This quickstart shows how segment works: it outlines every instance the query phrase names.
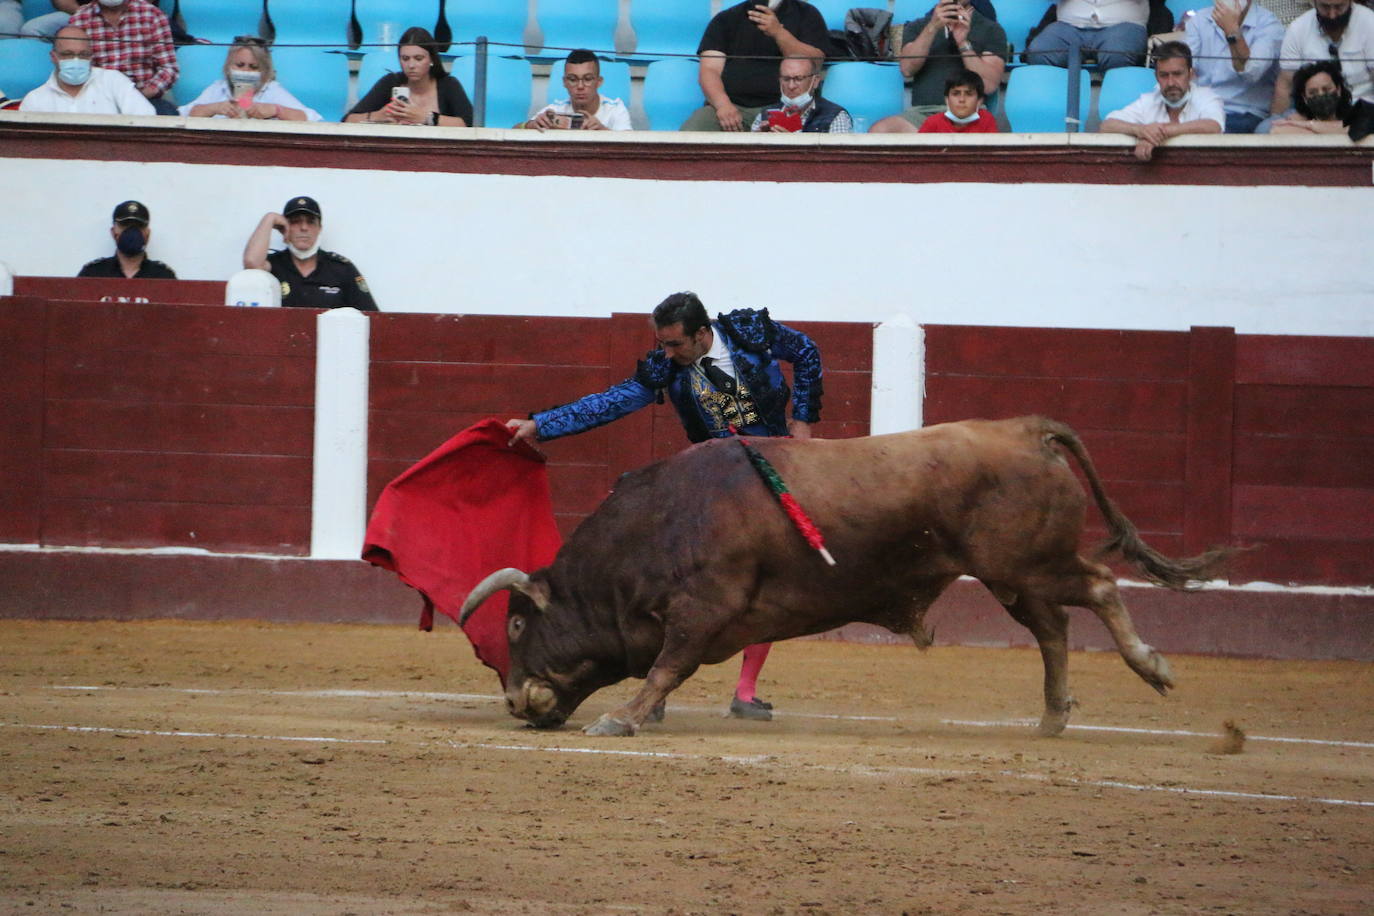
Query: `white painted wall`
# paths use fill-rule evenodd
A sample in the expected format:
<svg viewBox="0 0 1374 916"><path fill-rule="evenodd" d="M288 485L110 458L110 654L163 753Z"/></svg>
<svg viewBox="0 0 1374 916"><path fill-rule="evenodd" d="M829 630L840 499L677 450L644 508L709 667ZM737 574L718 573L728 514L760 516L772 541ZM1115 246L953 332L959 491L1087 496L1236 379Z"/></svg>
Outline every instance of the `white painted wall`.
<svg viewBox="0 0 1374 916"><path fill-rule="evenodd" d="M957 184L804 184L771 182L767 160L760 161L758 182L686 182L0 158L7 217L0 257L16 274L72 276L86 260L111 253L108 214L123 199L141 199L153 213L151 253L188 279L225 280L240 269L242 246L261 215L300 193L317 197L325 213L324 246L356 260L384 311L603 316L618 311L645 312L673 290L694 289L712 310L767 305L780 320L884 321L901 314L922 323L1178 330L1194 325L1230 325L1240 332L1374 336L1374 277L1368 268L1374 188L1201 187Z"/></svg>

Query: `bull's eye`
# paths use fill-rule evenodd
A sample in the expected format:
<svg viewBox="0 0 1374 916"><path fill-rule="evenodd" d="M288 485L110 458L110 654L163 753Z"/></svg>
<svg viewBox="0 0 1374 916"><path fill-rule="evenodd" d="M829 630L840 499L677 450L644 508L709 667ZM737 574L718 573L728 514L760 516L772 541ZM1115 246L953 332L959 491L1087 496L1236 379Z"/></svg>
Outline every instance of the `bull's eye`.
<svg viewBox="0 0 1374 916"><path fill-rule="evenodd" d="M508 640L512 642L516 641L522 633L525 625L525 621L523 617L518 615L511 615L508 620Z"/></svg>

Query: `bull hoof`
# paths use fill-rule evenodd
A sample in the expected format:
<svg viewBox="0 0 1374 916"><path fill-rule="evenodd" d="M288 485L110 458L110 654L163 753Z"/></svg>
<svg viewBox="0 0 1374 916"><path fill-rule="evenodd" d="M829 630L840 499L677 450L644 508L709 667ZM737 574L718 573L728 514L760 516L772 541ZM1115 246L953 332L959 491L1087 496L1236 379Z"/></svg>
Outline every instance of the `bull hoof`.
<svg viewBox="0 0 1374 916"><path fill-rule="evenodd" d="M1163 696L1167 696L1169 690L1175 686L1168 660L1152 647L1145 645L1143 649L1143 659L1131 666L1141 678Z"/></svg>
<svg viewBox="0 0 1374 916"><path fill-rule="evenodd" d="M631 737L636 735L637 729L632 723L615 718L606 714L582 729L584 733L590 736Z"/></svg>
<svg viewBox="0 0 1374 916"><path fill-rule="evenodd" d="M1040 737L1056 737L1062 734L1066 727L1069 720L1072 708L1076 701L1070 698L1061 710L1053 710L1047 707L1040 721L1037 731Z"/></svg>

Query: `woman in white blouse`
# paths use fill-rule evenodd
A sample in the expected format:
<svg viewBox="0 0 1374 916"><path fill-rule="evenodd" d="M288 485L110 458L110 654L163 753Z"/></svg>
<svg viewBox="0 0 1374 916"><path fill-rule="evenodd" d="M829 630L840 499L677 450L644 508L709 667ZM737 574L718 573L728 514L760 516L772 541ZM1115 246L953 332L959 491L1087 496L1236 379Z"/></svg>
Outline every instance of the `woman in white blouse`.
<svg viewBox="0 0 1374 916"><path fill-rule="evenodd" d="M307 107L276 81L271 57L265 42L259 38L241 35L230 48L224 66L224 78L214 81L192 102L179 108L181 115L193 117L218 117L315 121L323 120L319 113Z"/></svg>

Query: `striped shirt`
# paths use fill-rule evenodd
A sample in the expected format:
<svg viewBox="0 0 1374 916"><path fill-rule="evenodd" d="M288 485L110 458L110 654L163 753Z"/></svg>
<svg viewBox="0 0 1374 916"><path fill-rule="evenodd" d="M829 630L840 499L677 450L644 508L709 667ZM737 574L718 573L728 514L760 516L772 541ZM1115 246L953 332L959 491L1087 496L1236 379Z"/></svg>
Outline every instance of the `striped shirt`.
<svg viewBox="0 0 1374 916"><path fill-rule="evenodd" d="M148 0L128 0L128 5L116 25L111 26L102 15L102 7L97 3L88 3L72 15L67 25L83 28L91 38L94 66L120 71L129 77L140 91L151 88L153 97L166 92L176 81L179 71L169 22L165 14Z"/></svg>

